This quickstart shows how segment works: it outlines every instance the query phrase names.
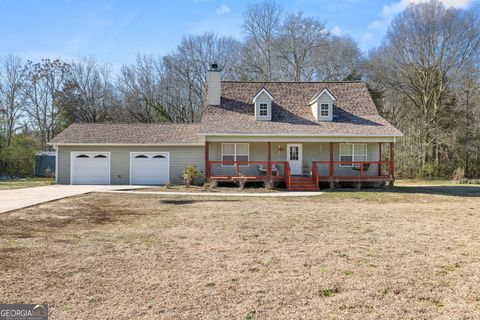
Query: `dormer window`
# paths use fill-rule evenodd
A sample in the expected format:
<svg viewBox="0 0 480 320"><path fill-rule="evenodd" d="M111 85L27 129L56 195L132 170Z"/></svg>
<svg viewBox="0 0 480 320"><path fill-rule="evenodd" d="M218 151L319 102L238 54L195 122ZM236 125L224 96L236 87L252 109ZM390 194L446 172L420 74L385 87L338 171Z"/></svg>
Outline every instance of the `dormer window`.
<svg viewBox="0 0 480 320"><path fill-rule="evenodd" d="M253 99L255 118L257 120L266 121L270 121L272 118L272 108L273 96L263 87L255 96Z"/></svg>
<svg viewBox="0 0 480 320"><path fill-rule="evenodd" d="M259 116L262 117L268 117L268 104L264 103L260 103L259 106Z"/></svg>
<svg viewBox="0 0 480 320"><path fill-rule="evenodd" d="M312 111L313 115L317 121L333 121L333 105L335 98L329 90L325 88L314 96L309 103Z"/></svg>
<svg viewBox="0 0 480 320"><path fill-rule="evenodd" d="M327 103L322 103L321 105L320 112L320 116L323 117L329 117L329 104Z"/></svg>

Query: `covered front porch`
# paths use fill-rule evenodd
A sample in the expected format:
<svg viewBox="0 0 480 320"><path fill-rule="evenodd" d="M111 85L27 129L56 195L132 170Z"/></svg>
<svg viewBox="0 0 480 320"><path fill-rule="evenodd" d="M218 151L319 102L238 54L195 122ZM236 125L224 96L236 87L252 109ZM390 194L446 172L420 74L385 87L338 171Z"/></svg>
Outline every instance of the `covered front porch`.
<svg viewBox="0 0 480 320"><path fill-rule="evenodd" d="M215 180L220 182L225 181L236 181L240 179L248 181L263 181L284 182L288 190L318 190L321 182L328 182L332 188L338 182L385 182L393 186L394 179L394 142L369 142L317 142L309 141L305 142L257 141L252 142L234 141L205 141L205 181Z"/></svg>

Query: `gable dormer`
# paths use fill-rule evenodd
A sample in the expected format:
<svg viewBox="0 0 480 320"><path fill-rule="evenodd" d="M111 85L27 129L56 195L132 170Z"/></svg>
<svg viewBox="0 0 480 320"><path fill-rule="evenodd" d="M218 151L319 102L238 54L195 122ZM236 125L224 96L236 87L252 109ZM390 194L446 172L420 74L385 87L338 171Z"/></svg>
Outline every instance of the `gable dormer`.
<svg viewBox="0 0 480 320"><path fill-rule="evenodd" d="M314 116L317 121L333 121L333 105L335 98L329 90L325 88L323 90L313 97L309 104L311 106L312 112Z"/></svg>
<svg viewBox="0 0 480 320"><path fill-rule="evenodd" d="M272 108L273 96L263 87L255 96L253 99L255 118L256 120L265 121L271 121L272 117Z"/></svg>

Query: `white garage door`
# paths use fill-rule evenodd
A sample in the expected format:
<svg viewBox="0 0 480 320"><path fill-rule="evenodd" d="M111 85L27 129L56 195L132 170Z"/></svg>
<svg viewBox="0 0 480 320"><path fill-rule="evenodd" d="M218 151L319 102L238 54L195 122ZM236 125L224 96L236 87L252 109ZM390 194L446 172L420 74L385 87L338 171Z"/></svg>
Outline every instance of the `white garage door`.
<svg viewBox="0 0 480 320"><path fill-rule="evenodd" d="M71 184L110 184L110 154L107 152L72 152L71 157Z"/></svg>
<svg viewBox="0 0 480 320"><path fill-rule="evenodd" d="M156 152L158 153L150 152L132 152L130 156L130 166L131 164L130 172L131 176L130 183L137 185L161 185L169 182L169 153L165 152Z"/></svg>

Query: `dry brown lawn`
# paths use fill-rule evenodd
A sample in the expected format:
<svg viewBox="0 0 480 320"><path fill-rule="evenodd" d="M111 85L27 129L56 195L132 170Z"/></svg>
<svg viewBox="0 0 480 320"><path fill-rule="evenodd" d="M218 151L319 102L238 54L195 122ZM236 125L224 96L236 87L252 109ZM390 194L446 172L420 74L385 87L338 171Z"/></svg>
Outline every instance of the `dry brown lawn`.
<svg viewBox="0 0 480 320"><path fill-rule="evenodd" d="M183 185L163 186L148 187L148 188L132 190L138 192L180 192L197 193L201 192L216 193L271 193L287 192L287 190L283 188L273 189L265 189L262 183L253 184L249 182L244 189L241 189L233 183L230 183L212 188L204 186L192 185L187 187Z"/></svg>
<svg viewBox="0 0 480 320"><path fill-rule="evenodd" d="M142 195L138 194L89 194L0 215L0 303L49 303L50 319L480 319L480 187L437 187L428 188L403 187L394 192L328 192L321 196L308 198L251 198Z"/></svg>

